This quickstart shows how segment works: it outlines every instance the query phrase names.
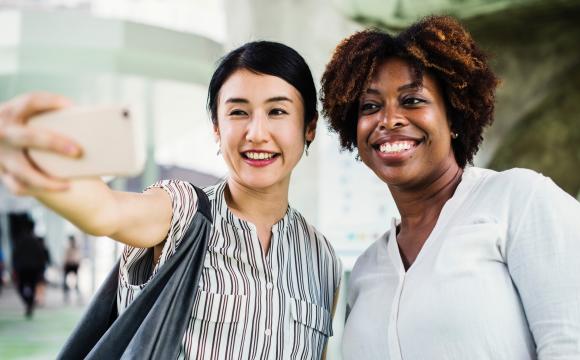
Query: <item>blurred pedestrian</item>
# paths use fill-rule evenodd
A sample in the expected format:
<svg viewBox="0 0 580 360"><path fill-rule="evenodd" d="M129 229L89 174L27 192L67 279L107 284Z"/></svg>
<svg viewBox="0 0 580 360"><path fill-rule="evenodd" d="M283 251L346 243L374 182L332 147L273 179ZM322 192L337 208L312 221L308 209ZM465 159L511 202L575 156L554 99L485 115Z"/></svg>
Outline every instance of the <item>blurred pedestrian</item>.
<svg viewBox="0 0 580 360"><path fill-rule="evenodd" d="M39 280L36 287L36 305L41 306L45 305L45 295L47 282L46 277L46 271L48 267L51 263L51 258L50 253L46 245L43 237L38 237L38 240L43 252L44 256L44 260L41 273L40 272Z"/></svg>
<svg viewBox="0 0 580 360"><path fill-rule="evenodd" d="M13 248L12 259L15 281L20 296L24 302L26 307L25 313L26 317L31 318L33 314L35 303L36 287L41 277L46 260L44 250L39 238L34 235L34 222L28 217L24 217L15 228L13 234Z"/></svg>
<svg viewBox="0 0 580 360"><path fill-rule="evenodd" d="M77 295L80 294L79 285L78 275L78 271L80 263L81 255L74 236L70 235L68 238L69 242L68 246L65 251L64 264L63 289L65 298L68 302L70 289L68 282L69 275L73 275L74 279L74 285Z"/></svg>

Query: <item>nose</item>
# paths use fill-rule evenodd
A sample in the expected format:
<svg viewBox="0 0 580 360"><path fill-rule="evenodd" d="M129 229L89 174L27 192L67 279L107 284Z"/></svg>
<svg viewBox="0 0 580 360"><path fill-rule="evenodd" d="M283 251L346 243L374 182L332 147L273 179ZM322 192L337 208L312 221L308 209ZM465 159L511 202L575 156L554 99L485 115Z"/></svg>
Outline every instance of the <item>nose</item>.
<svg viewBox="0 0 580 360"><path fill-rule="evenodd" d="M267 142L269 138L268 118L266 114L260 113L254 113L248 125L246 136L247 141L255 144Z"/></svg>
<svg viewBox="0 0 580 360"><path fill-rule="evenodd" d="M379 128L386 130L391 130L403 127L407 125L408 123L407 119L398 111L397 107L393 105L386 105L382 114L382 116L379 121Z"/></svg>

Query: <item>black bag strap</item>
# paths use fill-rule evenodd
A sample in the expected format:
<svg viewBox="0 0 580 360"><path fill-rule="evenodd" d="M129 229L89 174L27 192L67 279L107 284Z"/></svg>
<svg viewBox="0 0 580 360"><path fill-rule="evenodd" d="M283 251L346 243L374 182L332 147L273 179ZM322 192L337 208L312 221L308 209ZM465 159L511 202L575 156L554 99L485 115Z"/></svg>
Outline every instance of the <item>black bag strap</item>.
<svg viewBox="0 0 580 360"><path fill-rule="evenodd" d="M135 300L117 318L117 295L119 262L94 297L83 318L77 326L58 356L58 359L78 359L82 358L95 359L154 359L177 358L183 337L189 321L207 249L207 242L211 232L212 222L210 202L203 190L195 187L198 198L198 210L194 216L175 254L162 266Z"/></svg>
<svg viewBox="0 0 580 360"><path fill-rule="evenodd" d="M205 192L201 189L192 184L191 184L194 188L196 192L198 201L197 206L197 212L202 214L204 216L212 223L213 223L211 212L211 205L208 197Z"/></svg>

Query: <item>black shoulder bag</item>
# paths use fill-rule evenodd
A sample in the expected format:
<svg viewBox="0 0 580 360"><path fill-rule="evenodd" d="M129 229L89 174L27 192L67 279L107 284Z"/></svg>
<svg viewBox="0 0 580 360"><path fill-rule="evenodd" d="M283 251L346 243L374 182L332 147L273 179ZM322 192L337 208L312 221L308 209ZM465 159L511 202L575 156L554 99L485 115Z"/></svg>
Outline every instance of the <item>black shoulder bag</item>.
<svg viewBox="0 0 580 360"><path fill-rule="evenodd" d="M211 231L212 219L209 200L203 190L195 187L198 198L198 208L175 254L162 266L139 295L119 317L117 309L117 293L120 261L114 268L93 298L86 312L59 354L57 359L177 359L184 334L190 318L207 248L208 239Z"/></svg>

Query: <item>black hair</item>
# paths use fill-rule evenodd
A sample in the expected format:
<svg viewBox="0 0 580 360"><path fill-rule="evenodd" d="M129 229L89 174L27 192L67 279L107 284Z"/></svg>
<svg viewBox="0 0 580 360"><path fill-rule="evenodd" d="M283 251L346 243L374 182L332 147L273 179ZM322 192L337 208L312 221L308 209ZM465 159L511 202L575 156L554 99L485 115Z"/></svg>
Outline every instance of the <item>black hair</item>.
<svg viewBox="0 0 580 360"><path fill-rule="evenodd" d="M230 52L221 58L209 84L207 103L207 107L214 125L218 124L217 109L219 91L227 79L237 70L246 69L255 73L275 76L284 80L298 90L302 97L304 105L304 115L305 129L317 115L317 95L316 90L311 72L303 57L293 49L283 44L269 41L257 41L248 43Z"/></svg>

